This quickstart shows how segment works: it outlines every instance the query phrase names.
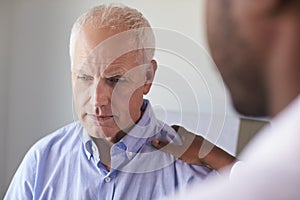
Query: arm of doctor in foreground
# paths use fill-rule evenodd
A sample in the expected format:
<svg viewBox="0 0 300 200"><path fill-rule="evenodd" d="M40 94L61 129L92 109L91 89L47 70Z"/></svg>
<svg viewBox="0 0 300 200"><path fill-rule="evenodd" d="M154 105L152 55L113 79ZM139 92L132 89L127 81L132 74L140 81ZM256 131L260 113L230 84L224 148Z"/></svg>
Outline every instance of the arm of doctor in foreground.
<svg viewBox="0 0 300 200"><path fill-rule="evenodd" d="M225 151L206 140L202 137L188 131L182 127L175 125L171 127L179 134L182 141L182 145L177 145L171 144L167 142L156 139L152 141L152 145L159 150L173 155L179 159L189 164L202 165L213 169L218 171L225 167L232 165L233 163L237 161L236 158Z"/></svg>

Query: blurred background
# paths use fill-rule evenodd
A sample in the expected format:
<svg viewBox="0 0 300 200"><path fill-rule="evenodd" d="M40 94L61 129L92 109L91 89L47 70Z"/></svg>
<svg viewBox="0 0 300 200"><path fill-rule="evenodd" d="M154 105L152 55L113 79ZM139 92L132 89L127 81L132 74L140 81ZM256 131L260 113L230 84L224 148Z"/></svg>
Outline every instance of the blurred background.
<svg viewBox="0 0 300 200"><path fill-rule="evenodd" d="M211 138L231 154L236 154L240 119L230 107L230 101L216 70L206 51L207 47L205 32L204 0L141 0L105 1L91 0L0 0L0 156L0 197L3 196L13 175L26 152L40 138L73 121L70 73L70 65L68 51L69 34L73 23L79 15L95 5L111 2L119 2L136 8L144 14L153 27L169 31L158 32L157 42L162 49L157 52L155 56L159 65L156 79L153 88L147 98L151 100L158 117L166 122L180 124L200 134L207 135L207 130L217 128L217 134ZM182 38L171 42L176 47L182 47L182 54L192 55L187 59L163 50L166 37L164 34L170 31L175 36L170 39ZM188 43L194 44L194 48L184 47ZM212 123L212 119L220 122L216 126ZM205 59L199 61L199 57ZM192 63L187 62L194 59Z"/></svg>

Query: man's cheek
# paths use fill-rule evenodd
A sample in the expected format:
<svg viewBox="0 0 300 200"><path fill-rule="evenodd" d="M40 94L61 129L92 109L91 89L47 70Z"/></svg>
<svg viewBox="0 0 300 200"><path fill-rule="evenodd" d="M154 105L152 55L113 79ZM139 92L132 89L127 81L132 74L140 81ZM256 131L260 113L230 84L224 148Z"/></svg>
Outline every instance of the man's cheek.
<svg viewBox="0 0 300 200"><path fill-rule="evenodd" d="M130 115L130 97L127 95L117 95L112 98L111 107L113 115L117 116L117 121L120 122L126 120L126 119L131 117L129 117Z"/></svg>
<svg viewBox="0 0 300 200"><path fill-rule="evenodd" d="M76 87L74 91L74 93L75 103L76 101L78 105L85 105L89 100L90 98L91 100L91 94L89 90L87 89L80 88Z"/></svg>

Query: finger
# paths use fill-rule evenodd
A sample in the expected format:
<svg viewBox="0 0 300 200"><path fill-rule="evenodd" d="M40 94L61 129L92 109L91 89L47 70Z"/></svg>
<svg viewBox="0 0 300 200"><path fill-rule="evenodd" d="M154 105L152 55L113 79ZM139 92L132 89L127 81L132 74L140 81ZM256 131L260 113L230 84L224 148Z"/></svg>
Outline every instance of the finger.
<svg viewBox="0 0 300 200"><path fill-rule="evenodd" d="M172 125L171 127L177 132L179 128L183 128L181 126L177 125Z"/></svg>
<svg viewBox="0 0 300 200"><path fill-rule="evenodd" d="M160 149L167 145L168 145L169 142L162 141L157 139L153 139L155 140L152 140L152 144L155 148Z"/></svg>
<svg viewBox="0 0 300 200"><path fill-rule="evenodd" d="M184 150L182 149L183 150L182 155L184 152L184 151L188 150L188 149L192 144L196 136L197 135L193 133L188 131L183 127L178 125L172 125L172 127L177 133L181 140L182 144L182 148L184 148Z"/></svg>
<svg viewBox="0 0 300 200"><path fill-rule="evenodd" d="M163 152L170 154L178 158L180 158L183 153L185 152L186 148L184 148L184 146L175 145L168 142L162 141L157 139L153 139L155 140L152 140L152 145L156 148Z"/></svg>
<svg viewBox="0 0 300 200"><path fill-rule="evenodd" d="M178 127L177 132L181 139L183 143L183 146L188 147L191 145L194 140L196 136L196 135L188 131L184 128L182 127Z"/></svg>
<svg viewBox="0 0 300 200"><path fill-rule="evenodd" d="M207 140L205 140L202 136L196 135L193 133L188 131L182 127L181 126L178 130L178 134L179 134L182 140L183 144L183 146L190 147L189 150L195 154L197 153L199 158L203 158L212 150L215 145L211 143Z"/></svg>

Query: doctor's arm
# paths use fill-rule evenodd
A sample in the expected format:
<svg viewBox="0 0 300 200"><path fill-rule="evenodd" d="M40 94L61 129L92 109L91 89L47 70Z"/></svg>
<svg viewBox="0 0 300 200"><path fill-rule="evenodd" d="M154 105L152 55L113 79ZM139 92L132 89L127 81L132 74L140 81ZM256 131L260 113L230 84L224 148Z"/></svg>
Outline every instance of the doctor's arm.
<svg viewBox="0 0 300 200"><path fill-rule="evenodd" d="M195 134L188 131L182 127L175 125L171 127L177 132L180 137L182 141L182 145L176 145L163 141L156 139L152 141L152 145L159 150L173 155L183 161L189 164L203 165L216 170L220 170L224 167L232 165L236 160L236 158L225 151L206 140L201 136Z"/></svg>

